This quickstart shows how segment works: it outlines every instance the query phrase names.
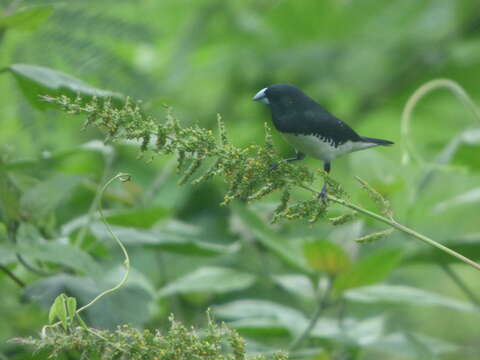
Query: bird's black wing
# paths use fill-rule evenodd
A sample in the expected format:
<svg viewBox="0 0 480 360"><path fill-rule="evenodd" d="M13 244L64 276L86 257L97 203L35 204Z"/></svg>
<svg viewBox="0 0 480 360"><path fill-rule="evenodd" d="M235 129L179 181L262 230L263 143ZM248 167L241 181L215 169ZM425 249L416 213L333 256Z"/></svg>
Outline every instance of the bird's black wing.
<svg viewBox="0 0 480 360"><path fill-rule="evenodd" d="M350 127L344 122L333 115L319 105L302 111L291 111L281 114L274 114L273 118L276 126L281 132L302 135L314 135L331 140L335 145L343 143L347 141L362 141L359 135Z"/></svg>

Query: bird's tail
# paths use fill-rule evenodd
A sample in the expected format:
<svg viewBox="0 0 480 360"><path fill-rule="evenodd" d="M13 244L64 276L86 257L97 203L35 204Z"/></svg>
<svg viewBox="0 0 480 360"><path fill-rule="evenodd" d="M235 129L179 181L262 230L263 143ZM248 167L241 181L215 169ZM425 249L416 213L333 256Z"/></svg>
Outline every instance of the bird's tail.
<svg viewBox="0 0 480 360"><path fill-rule="evenodd" d="M370 143L383 146L393 145L395 143L387 140L365 137L360 136L361 140L366 143Z"/></svg>

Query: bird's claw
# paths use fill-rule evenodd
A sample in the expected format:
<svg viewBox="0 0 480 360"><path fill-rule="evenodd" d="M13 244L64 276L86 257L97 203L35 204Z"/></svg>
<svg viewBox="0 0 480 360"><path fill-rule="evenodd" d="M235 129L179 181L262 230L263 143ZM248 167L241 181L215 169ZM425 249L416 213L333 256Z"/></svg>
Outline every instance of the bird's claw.
<svg viewBox="0 0 480 360"><path fill-rule="evenodd" d="M322 188L322 189L316 198L321 199L325 204L327 200L327 188L325 184Z"/></svg>

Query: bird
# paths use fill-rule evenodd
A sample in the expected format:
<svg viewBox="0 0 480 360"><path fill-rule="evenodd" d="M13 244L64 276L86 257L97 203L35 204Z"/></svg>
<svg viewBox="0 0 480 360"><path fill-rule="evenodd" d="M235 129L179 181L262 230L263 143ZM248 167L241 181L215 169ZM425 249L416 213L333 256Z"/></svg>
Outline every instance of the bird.
<svg viewBox="0 0 480 360"><path fill-rule="evenodd" d="M296 151L296 157L283 159L288 162L303 160L307 155L323 161L323 169L328 174L331 170L331 162L338 157L356 151L378 146L385 146L394 145L392 141L368 137L360 136L346 123L332 114L298 88L289 84L277 84L262 89L256 93L252 100L268 105L271 111L271 116L274 127L283 135L285 139ZM325 181L318 198L327 199L327 185ZM276 168L278 164L273 164L272 170Z"/></svg>

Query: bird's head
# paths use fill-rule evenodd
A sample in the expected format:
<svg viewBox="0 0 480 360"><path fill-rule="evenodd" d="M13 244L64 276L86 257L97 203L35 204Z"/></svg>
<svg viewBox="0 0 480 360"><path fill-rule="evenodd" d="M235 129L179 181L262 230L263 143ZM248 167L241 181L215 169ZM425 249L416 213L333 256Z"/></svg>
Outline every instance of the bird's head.
<svg viewBox="0 0 480 360"><path fill-rule="evenodd" d="M277 84L266 88L261 89L253 98L252 100L257 101L269 105L275 104L282 105L290 105L294 103L299 103L304 101L309 98L300 90L296 87L292 85L286 84Z"/></svg>

